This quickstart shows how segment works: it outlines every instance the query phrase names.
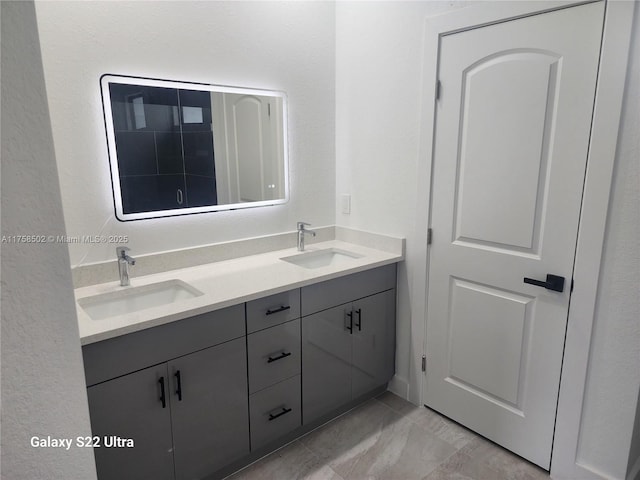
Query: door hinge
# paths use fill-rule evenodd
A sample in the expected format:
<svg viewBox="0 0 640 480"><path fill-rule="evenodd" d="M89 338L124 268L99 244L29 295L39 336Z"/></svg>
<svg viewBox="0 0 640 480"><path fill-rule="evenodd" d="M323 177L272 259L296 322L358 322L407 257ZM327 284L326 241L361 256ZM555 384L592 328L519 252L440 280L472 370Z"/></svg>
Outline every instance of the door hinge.
<svg viewBox="0 0 640 480"><path fill-rule="evenodd" d="M436 100L440 100L441 92L441 81L439 80L437 80L436 87Z"/></svg>
<svg viewBox="0 0 640 480"><path fill-rule="evenodd" d="M427 233L427 245L431 245L432 241L432 228L428 228Z"/></svg>
<svg viewBox="0 0 640 480"><path fill-rule="evenodd" d="M421 361L421 366L422 372L426 372L426 355L423 355Z"/></svg>

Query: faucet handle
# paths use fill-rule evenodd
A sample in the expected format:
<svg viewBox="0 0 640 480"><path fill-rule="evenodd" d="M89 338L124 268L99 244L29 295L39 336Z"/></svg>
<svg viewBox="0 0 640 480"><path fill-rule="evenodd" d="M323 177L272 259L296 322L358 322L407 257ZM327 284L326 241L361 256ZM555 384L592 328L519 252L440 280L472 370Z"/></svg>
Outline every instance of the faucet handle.
<svg viewBox="0 0 640 480"><path fill-rule="evenodd" d="M307 226L311 226L311 224L306 222L303 222L299 221L301 222L297 222L297 229L300 230L304 230L304 227Z"/></svg>

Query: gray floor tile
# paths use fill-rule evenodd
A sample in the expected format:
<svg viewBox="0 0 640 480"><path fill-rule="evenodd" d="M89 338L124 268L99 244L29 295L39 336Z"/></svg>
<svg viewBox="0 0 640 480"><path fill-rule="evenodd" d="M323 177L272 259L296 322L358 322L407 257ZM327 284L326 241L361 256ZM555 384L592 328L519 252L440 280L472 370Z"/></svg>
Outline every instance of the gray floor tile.
<svg viewBox="0 0 640 480"><path fill-rule="evenodd" d="M548 472L541 469L429 409L417 407L389 392L385 393L301 438L290 445L233 475L229 480L487 480L549 480Z"/></svg>
<svg viewBox="0 0 640 480"><path fill-rule="evenodd" d="M296 441L227 478L226 480L344 480L340 476L302 444Z"/></svg>
<svg viewBox="0 0 640 480"><path fill-rule="evenodd" d="M503 480L540 480L550 478L547 472L493 443L479 436L461 449L458 454L469 460L458 468L460 472L478 480L488 479Z"/></svg>
<svg viewBox="0 0 640 480"><path fill-rule="evenodd" d="M386 391L376 397L376 399L402 415L408 415L417 411L421 408L415 405L389 391Z"/></svg>
<svg viewBox="0 0 640 480"><path fill-rule="evenodd" d="M388 391L375 398L402 415L403 415L440 439L454 446L458 449L462 448L472 440L478 437L475 433L425 407L418 407Z"/></svg>
<svg viewBox="0 0 640 480"><path fill-rule="evenodd" d="M387 480L405 480L411 478L422 478L432 471L447 458L456 452L456 448L426 431L418 425L404 417L378 401L370 401L362 407L327 425L303 438L302 442L343 477L349 480L374 479Z"/></svg>

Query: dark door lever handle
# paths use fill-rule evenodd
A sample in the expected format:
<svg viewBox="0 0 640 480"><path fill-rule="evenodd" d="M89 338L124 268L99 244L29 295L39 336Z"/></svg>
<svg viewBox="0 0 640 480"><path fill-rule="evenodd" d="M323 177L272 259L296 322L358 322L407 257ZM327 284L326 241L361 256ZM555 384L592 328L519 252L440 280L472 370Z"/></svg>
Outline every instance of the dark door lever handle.
<svg viewBox="0 0 640 480"><path fill-rule="evenodd" d="M565 279L564 277L550 274L547 274L546 281L542 281L524 277L524 283L538 286L543 287L550 290L559 292L563 292Z"/></svg>

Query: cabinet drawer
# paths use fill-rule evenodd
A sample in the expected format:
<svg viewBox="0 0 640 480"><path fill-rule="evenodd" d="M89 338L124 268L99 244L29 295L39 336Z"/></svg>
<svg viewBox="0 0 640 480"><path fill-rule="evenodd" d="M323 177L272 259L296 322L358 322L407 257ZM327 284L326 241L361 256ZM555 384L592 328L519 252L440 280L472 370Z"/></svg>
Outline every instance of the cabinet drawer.
<svg viewBox="0 0 640 480"><path fill-rule="evenodd" d="M301 391L300 374L296 376L265 389L250 396L250 413L251 449L254 451L266 445L270 442L298 428L301 424Z"/></svg>
<svg viewBox="0 0 640 480"><path fill-rule="evenodd" d="M247 336L248 348L249 382L249 392L253 393L300 373L301 366L300 351L300 320L296 319L283 324L253 333Z"/></svg>
<svg viewBox="0 0 640 480"><path fill-rule="evenodd" d="M391 289L396 288L396 265L392 264L366 271L303 287L301 291L302 315L304 316L358 299Z"/></svg>
<svg viewBox="0 0 640 480"><path fill-rule="evenodd" d="M84 360L86 382L89 386L199 350L225 342L245 335L244 304L215 311L178 321L87 345L82 348Z"/></svg>
<svg viewBox="0 0 640 480"><path fill-rule="evenodd" d="M300 289L296 289L248 302L246 303L247 319L247 331L250 333L283 323L296 318L300 317Z"/></svg>

